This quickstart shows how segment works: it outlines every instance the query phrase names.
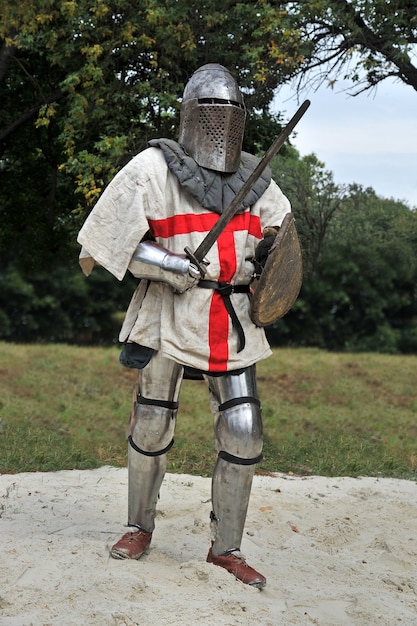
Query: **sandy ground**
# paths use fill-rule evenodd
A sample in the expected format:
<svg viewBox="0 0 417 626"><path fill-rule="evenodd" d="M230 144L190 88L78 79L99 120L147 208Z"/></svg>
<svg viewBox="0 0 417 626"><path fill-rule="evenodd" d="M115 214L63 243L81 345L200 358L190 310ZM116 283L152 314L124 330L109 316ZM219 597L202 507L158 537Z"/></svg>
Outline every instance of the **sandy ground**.
<svg viewBox="0 0 417 626"><path fill-rule="evenodd" d="M242 549L248 561L267 577L267 586L261 591L243 585L230 574L205 561L209 543L210 479L183 475L167 475L161 491L157 524L150 552L139 561L118 561L109 557L109 546L125 531L127 491L127 470L104 466L98 470L0 475L0 626L76 625L101 626L207 625L328 626L417 625L417 483L395 479L300 477L281 475L255 477Z"/></svg>

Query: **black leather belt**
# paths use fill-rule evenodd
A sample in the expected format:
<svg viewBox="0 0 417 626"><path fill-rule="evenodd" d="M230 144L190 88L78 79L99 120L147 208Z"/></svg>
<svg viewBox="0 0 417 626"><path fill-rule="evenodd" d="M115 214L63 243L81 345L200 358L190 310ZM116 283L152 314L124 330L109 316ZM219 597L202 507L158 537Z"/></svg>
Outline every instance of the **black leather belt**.
<svg viewBox="0 0 417 626"><path fill-rule="evenodd" d="M250 293L250 285L233 285L227 282L206 280L199 280L198 287L214 290L221 295L227 311L231 319L233 328L236 330L238 337L238 353L244 349L245 345L245 337L243 329L231 302L230 297L231 293Z"/></svg>

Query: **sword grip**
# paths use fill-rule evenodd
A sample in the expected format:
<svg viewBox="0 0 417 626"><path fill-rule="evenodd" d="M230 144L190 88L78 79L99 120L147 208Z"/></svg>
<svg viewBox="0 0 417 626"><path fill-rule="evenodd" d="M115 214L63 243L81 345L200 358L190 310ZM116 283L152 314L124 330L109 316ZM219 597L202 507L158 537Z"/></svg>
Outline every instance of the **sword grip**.
<svg viewBox="0 0 417 626"><path fill-rule="evenodd" d="M184 251L186 255L190 260L197 268L200 273L202 279L203 278L204 278L207 271L207 265L209 265L208 261L204 259L199 260L196 255L196 253L193 253L189 247L184 247Z"/></svg>

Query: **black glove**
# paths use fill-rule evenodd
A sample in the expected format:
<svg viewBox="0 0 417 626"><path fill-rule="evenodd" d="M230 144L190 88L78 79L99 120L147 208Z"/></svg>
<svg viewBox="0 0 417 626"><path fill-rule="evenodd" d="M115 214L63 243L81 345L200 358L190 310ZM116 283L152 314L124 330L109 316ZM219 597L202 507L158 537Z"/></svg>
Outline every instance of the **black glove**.
<svg viewBox="0 0 417 626"><path fill-rule="evenodd" d="M255 251L255 256L253 261L255 268L255 274L260 275L265 265L270 250L275 240L276 234L272 235L269 235L260 241Z"/></svg>

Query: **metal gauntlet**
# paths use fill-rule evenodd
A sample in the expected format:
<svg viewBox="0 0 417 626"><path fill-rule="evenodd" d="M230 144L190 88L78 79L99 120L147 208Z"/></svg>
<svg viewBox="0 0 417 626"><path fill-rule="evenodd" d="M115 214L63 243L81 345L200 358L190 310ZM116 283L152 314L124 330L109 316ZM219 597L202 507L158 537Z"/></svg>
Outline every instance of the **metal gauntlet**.
<svg viewBox="0 0 417 626"><path fill-rule="evenodd" d="M185 255L175 254L155 242L149 241L139 243L133 255L128 268L131 273L137 278L142 278L167 283L175 292L182 293L192 288L200 277L200 272Z"/></svg>

